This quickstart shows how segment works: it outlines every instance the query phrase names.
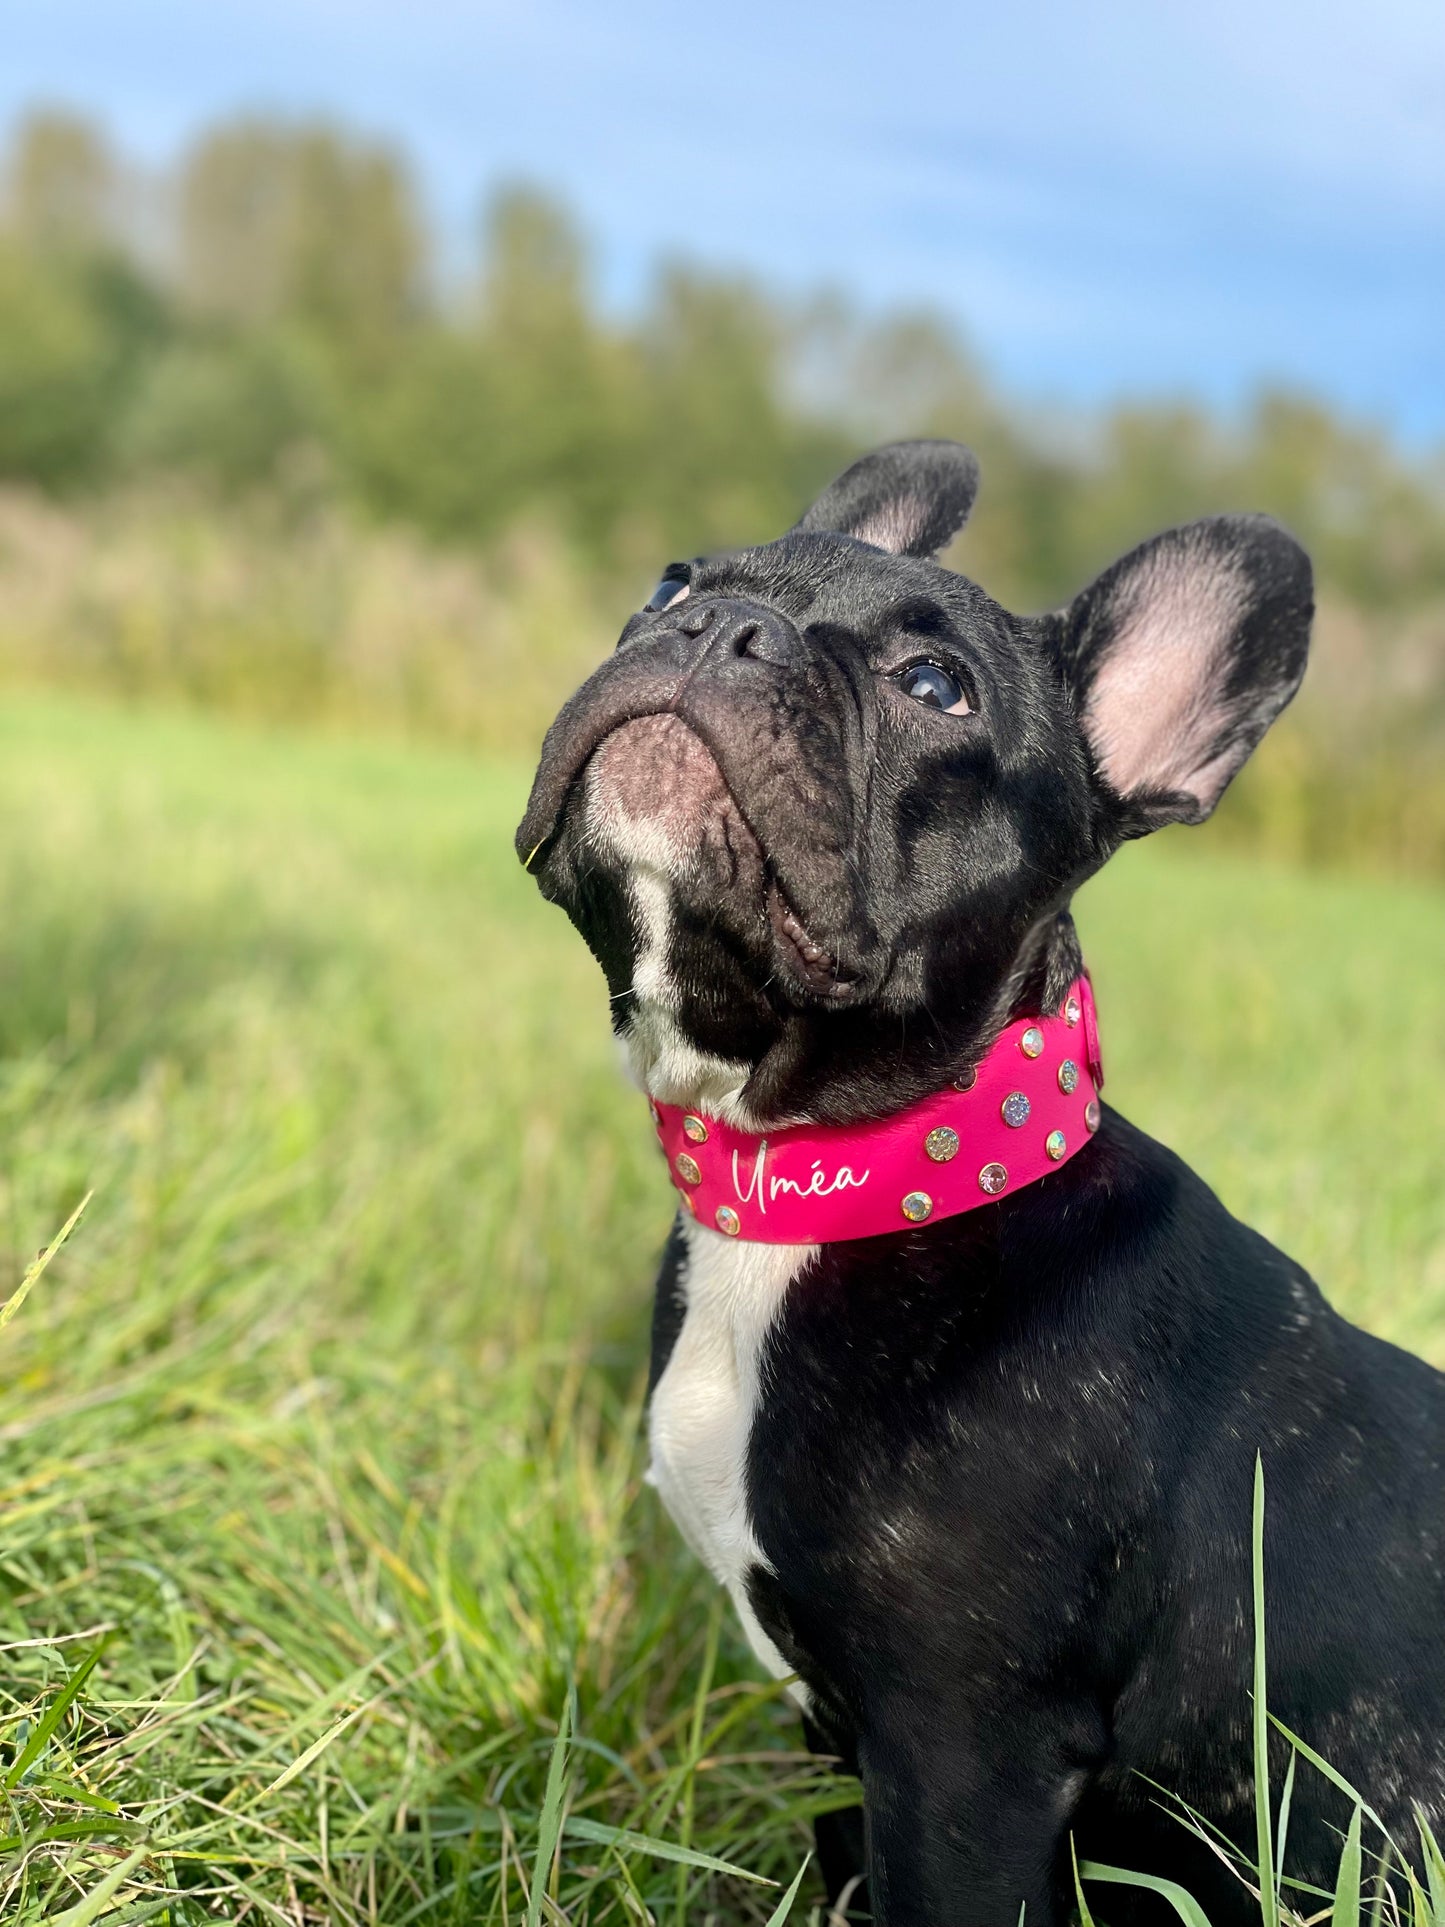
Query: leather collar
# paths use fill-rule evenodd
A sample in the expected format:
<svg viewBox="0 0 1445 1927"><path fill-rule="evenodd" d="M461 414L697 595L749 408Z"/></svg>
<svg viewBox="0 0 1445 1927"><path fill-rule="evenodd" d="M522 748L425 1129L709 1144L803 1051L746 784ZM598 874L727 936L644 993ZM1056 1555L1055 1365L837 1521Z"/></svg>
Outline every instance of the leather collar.
<svg viewBox="0 0 1445 1927"><path fill-rule="evenodd" d="M698 1222L732 1238L775 1244L817 1244L892 1233L976 1209L1045 1177L1081 1150L1100 1123L1099 1093L1103 1082L1093 998L1086 975L1069 990L1058 1016L1017 1019L1002 1032L973 1075L890 1116L843 1125L798 1125L760 1135L664 1102L651 1104L658 1135L683 1205Z"/></svg>

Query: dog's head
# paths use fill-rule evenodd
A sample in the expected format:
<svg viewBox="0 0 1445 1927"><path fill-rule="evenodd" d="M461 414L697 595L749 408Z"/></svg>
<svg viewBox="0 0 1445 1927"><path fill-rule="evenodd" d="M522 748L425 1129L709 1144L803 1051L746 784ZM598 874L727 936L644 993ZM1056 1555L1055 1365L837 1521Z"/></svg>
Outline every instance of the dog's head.
<svg viewBox="0 0 1445 1927"><path fill-rule="evenodd" d="M670 566L612 655L567 703L550 730L517 847L547 896L563 905L604 967L617 1028L651 1093L750 1125L854 1118L898 1108L965 1071L1016 1007L1055 1008L1079 964L1067 908L1073 890L1125 840L1169 822L1202 820L1301 680L1312 607L1309 559L1280 527L1259 516L1209 519L1157 536L1115 564L1062 612L1019 618L933 559L965 522L977 485L975 459L956 443L915 441L880 449L843 474L789 533L771 544Z"/></svg>

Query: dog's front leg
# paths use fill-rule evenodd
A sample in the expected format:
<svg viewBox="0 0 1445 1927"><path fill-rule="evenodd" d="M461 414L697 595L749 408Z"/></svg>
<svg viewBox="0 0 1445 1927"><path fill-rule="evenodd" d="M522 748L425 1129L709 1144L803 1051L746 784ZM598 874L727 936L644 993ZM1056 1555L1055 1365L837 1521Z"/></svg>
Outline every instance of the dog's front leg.
<svg viewBox="0 0 1445 1927"><path fill-rule="evenodd" d="M1058 1927L1069 1915L1069 1827L1087 1776L1056 1721L1041 1722L1037 1710L1017 1709L1017 1718L994 1711L982 1722L956 1722L943 1707L915 1707L912 1718L877 1723L860 1738L859 1759L864 1798L869 1897L877 1927L1017 1927L1022 1907L1027 1927Z"/></svg>

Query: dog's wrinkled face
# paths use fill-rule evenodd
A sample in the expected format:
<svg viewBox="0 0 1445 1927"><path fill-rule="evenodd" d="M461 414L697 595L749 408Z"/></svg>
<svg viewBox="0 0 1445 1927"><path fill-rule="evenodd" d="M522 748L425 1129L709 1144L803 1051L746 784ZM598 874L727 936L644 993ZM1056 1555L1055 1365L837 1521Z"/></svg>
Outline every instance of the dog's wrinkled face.
<svg viewBox="0 0 1445 1927"><path fill-rule="evenodd" d="M566 705L549 735L518 846L546 894L564 905L607 972L615 1023L651 1093L751 1124L886 1113L961 1073L1023 994L1052 1006L1078 966L1067 909L1071 892L1124 839L1166 821L1202 818L1299 681L1311 611L1308 561L1283 531L1258 518L1207 521L1157 539L1121 562L1061 615L1021 619L930 558L963 525L977 480L972 457L952 443L913 443L882 450L852 468L787 536L766 546L670 568L645 610L627 622L616 652Z"/></svg>

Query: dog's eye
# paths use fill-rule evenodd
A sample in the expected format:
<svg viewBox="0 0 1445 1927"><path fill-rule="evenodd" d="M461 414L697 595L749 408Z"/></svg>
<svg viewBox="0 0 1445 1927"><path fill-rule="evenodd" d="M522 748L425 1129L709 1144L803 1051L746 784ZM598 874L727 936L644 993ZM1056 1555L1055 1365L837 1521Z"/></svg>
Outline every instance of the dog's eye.
<svg viewBox="0 0 1445 1927"><path fill-rule="evenodd" d="M931 707L955 713L967 713L969 707L959 681L949 672L927 661L913 664L897 676L898 685L906 695Z"/></svg>
<svg viewBox="0 0 1445 1927"><path fill-rule="evenodd" d="M659 582L644 606L646 610L654 612L664 610L689 595L689 584L673 576L666 576Z"/></svg>

